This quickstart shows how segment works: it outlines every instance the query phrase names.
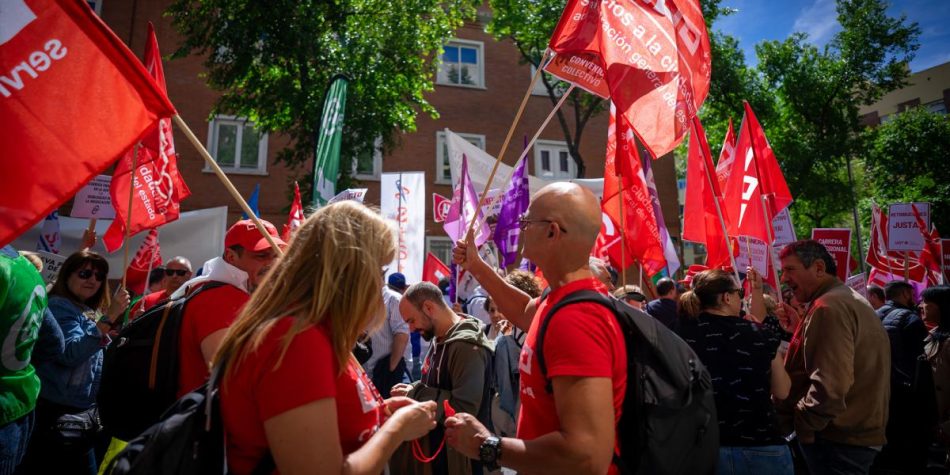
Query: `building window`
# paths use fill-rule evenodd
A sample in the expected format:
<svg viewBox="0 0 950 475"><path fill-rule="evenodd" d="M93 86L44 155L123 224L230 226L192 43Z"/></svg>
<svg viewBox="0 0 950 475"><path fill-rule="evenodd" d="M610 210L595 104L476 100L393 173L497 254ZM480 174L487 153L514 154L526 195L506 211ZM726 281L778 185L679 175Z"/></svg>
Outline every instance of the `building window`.
<svg viewBox="0 0 950 475"><path fill-rule="evenodd" d="M380 180L380 175L382 171L382 139L380 137L375 140L372 150L366 150L357 156L353 161L353 175L356 179L363 180Z"/></svg>
<svg viewBox="0 0 950 475"><path fill-rule="evenodd" d="M436 168L436 184L452 184L451 167L445 132L441 131L437 133ZM458 135L481 150L485 150L485 136L476 134L458 133Z"/></svg>
<svg viewBox="0 0 950 475"><path fill-rule="evenodd" d="M897 113L901 113L906 111L912 108L920 106L920 101L919 97L914 99L898 104Z"/></svg>
<svg viewBox="0 0 950 475"><path fill-rule="evenodd" d="M437 83L443 85L449 85L480 88L484 88L484 71L483 42L460 40L453 40L444 46L437 76Z"/></svg>
<svg viewBox="0 0 950 475"><path fill-rule="evenodd" d="M576 178L577 174L576 164L570 154L565 142L559 141L538 140L534 146L535 152L535 175L545 179L571 179Z"/></svg>
<svg viewBox="0 0 950 475"><path fill-rule="evenodd" d="M555 89L556 93L556 97L560 97L564 90L562 86L562 81L544 71L544 75L548 81ZM532 95L548 96L548 91L543 81L543 78L538 78L532 90ZM529 79L533 78L537 68L532 64L530 68L531 75Z"/></svg>
<svg viewBox="0 0 950 475"><path fill-rule="evenodd" d="M426 237L426 251L430 252L447 265L451 264L452 256L452 250L454 245L451 239L447 237Z"/></svg>
<svg viewBox="0 0 950 475"><path fill-rule="evenodd" d="M267 150L268 135L257 130L251 122L231 116L218 115L209 123L208 150L222 169L228 173L246 174L266 174ZM206 166L204 171L211 172L210 168Z"/></svg>
<svg viewBox="0 0 950 475"><path fill-rule="evenodd" d="M936 101L930 102L924 105L929 112L941 114L946 114L947 110L946 103L942 100L938 100Z"/></svg>

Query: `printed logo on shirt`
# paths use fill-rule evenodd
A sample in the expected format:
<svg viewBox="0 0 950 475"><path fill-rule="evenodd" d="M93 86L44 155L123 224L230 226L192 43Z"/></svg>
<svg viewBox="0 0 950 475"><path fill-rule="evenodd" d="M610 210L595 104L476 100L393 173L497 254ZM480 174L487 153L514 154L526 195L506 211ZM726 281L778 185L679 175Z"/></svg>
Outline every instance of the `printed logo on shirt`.
<svg viewBox="0 0 950 475"><path fill-rule="evenodd" d="M363 412L364 413L369 413L376 410L380 405L372 385L367 379L365 372L361 371L357 371L356 377L357 390ZM352 368L349 370L353 371Z"/></svg>
<svg viewBox="0 0 950 475"><path fill-rule="evenodd" d="M531 363L533 356L533 349L529 345L525 344L522 349L520 356L519 363L519 369L521 373L526 374L532 374Z"/></svg>

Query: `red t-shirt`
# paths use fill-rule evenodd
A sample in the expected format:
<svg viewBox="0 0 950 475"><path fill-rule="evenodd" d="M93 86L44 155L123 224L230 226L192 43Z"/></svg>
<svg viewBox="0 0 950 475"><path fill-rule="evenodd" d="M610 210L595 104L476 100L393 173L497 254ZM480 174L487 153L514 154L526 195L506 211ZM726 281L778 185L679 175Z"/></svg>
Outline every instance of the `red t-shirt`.
<svg viewBox="0 0 950 475"><path fill-rule="evenodd" d="M360 365L351 359L342 375L338 374L340 366L334 354L327 327L323 325L309 327L294 336L278 367L276 364L283 348L283 339L295 321L292 317L285 317L278 322L264 339L260 347L246 358L224 382L221 394L221 405L227 444L227 454L230 473L250 474L269 449L263 425L266 420L290 410L321 399L334 398L336 403L339 437L344 455L357 451L376 431L383 421L383 401Z"/></svg>
<svg viewBox="0 0 950 475"><path fill-rule="evenodd" d="M209 375L209 369L201 351L201 341L216 331L228 328L234 321L242 307L249 299L251 295L232 285L225 285L212 289L206 290L190 299L186 304L183 315L179 346L180 368L178 398L199 387L206 381Z"/></svg>
<svg viewBox="0 0 950 475"><path fill-rule="evenodd" d="M561 376L582 377L612 377L615 419L619 421L627 380L626 349L623 337L614 315L606 307L593 303L578 303L562 308L546 330L544 352L548 378ZM606 294L606 287L596 279L590 278L572 282L551 292L539 305L523 346L519 363L520 375L521 406L516 437L525 440L530 440L561 429L553 396L546 389L546 380L539 368L535 351L537 336L542 318L548 318L547 311L570 293L581 290L593 290Z"/></svg>
<svg viewBox="0 0 950 475"><path fill-rule="evenodd" d="M167 290L161 290L163 291L153 292L143 297L139 303L135 305L135 313L132 319L136 318L160 302L168 299L170 295Z"/></svg>

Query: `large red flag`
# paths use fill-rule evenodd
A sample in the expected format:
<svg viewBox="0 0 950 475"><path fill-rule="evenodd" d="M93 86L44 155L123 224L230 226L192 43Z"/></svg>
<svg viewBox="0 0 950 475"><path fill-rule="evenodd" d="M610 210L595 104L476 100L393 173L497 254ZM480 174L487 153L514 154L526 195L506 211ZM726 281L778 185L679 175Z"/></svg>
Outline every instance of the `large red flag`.
<svg viewBox="0 0 950 475"><path fill-rule="evenodd" d="M735 158L724 192L724 199L728 210L727 214L730 218L728 231L731 237L743 235L757 238L771 244L770 236L774 236L771 226L772 219L792 202L792 197L778 163L761 127L749 105L744 102L745 111L736 147Z"/></svg>
<svg viewBox="0 0 950 475"><path fill-rule="evenodd" d="M159 118L174 115L175 109L149 76L141 63L84 2L72 0L6 0L0 15L0 140L8 156L0 182L0 245L6 244L68 200L87 182L109 166L152 127Z"/></svg>
<svg viewBox="0 0 950 475"><path fill-rule="evenodd" d="M152 229L148 234L138 250L126 271L126 281L128 289L133 292L140 295L147 294L146 283L150 271L162 265L162 259L159 242L158 229Z"/></svg>
<svg viewBox="0 0 950 475"><path fill-rule="evenodd" d="M918 229L924 239L924 248L920 254L920 263L929 271L928 278L935 284L941 280L942 274L941 258L942 252L942 248L939 234L934 226L927 232L927 226L915 204L911 204L917 224Z"/></svg>
<svg viewBox="0 0 950 475"><path fill-rule="evenodd" d="M623 223L623 237L626 249L626 253L640 262L648 275L652 276L666 268L667 262L664 256L664 248L645 177L637 150L633 131L624 116L616 114L616 110L612 105L605 164L604 194L602 200L602 210L617 224ZM620 219L620 202L623 198L623 210L624 220Z"/></svg>
<svg viewBox="0 0 950 475"><path fill-rule="evenodd" d="M704 244L707 251L706 266L710 268L720 268L732 265L727 237L723 234L723 225L719 218L722 208L721 194L717 178L713 176L713 165L704 131L698 117L693 117L689 143L683 226L683 239ZM718 213L716 208L718 201L720 208Z"/></svg>
<svg viewBox="0 0 950 475"><path fill-rule="evenodd" d="M565 80L576 83L595 93L601 92L600 81L606 82L610 97L654 157L662 156L675 148L689 128L689 121L697 112L708 94L711 69L710 45L700 5L698 0L633 1L629 2L576 0L569 0L549 43L550 49L568 60L560 62L571 67L548 70ZM565 70L573 74L558 74Z"/></svg>
<svg viewBox="0 0 950 475"><path fill-rule="evenodd" d="M449 278L452 274L450 268L430 252L427 254L423 269L422 280L438 285L440 280L444 278Z"/></svg>
<svg viewBox="0 0 950 475"><path fill-rule="evenodd" d="M304 216L301 196L298 184L295 180L294 200L289 211L288 222L283 229L283 239L288 242L293 234L302 224L305 218Z"/></svg>
<svg viewBox="0 0 950 475"><path fill-rule="evenodd" d="M886 249L888 228L888 217L882 213L878 205L872 205L872 216L871 233L868 251L866 257L866 262L874 268L886 273L904 275L905 259L890 256ZM909 277L915 281L921 281L925 279L927 272L917 259L913 258L908 255L906 259Z"/></svg>
<svg viewBox="0 0 950 475"><path fill-rule="evenodd" d="M725 136L719 159L716 165L716 173L721 191L725 189L729 174L731 170L735 157L736 145L736 139L733 127L732 119L730 117L727 132Z"/></svg>
<svg viewBox="0 0 950 475"><path fill-rule="evenodd" d="M180 201L191 194L178 169L170 119L162 119L142 140L140 145L133 146L118 163L114 172L110 188L110 193L116 214L114 221L103 236L103 242L108 252L113 252L122 245L127 225L130 235L179 219ZM150 22L145 52L145 66L161 89L165 90L164 75L156 35ZM136 192L133 193L131 219L130 224L125 222L129 217L129 196L132 185L132 171L133 157L136 153L134 176Z"/></svg>

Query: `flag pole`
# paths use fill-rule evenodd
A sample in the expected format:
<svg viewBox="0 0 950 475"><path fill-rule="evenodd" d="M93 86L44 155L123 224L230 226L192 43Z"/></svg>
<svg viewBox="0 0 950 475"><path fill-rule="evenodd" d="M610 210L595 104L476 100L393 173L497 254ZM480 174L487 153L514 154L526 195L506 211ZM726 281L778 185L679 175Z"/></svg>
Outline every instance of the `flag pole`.
<svg viewBox="0 0 950 475"><path fill-rule="evenodd" d="M626 285L626 273L625 248L624 227L625 229L624 208L623 204L624 200L621 192L619 198L620 226L619 230L621 250L621 260L620 264L622 268L622 281L623 285ZM622 190L623 188L622 182L621 167L615 167L617 171L618 190Z"/></svg>
<svg viewBox="0 0 950 475"><path fill-rule="evenodd" d="M528 152L553 117L573 91L577 85L572 83L551 111L525 149L516 161L516 164L527 155ZM483 191L479 198L478 209L484 206L487 195L496 174L497 170L503 159L503 149L496 159ZM542 68L539 68L534 77L524 97L517 119L519 118L534 86ZM507 144L514 129L514 123L508 134L508 139L506 139L505 148L507 148ZM474 222L468 225L468 233L474 229ZM508 180L510 183L511 177Z"/></svg>
<svg viewBox="0 0 950 475"><path fill-rule="evenodd" d="M121 288L126 288L127 278L127 273L129 261L129 250L130 244L129 242L131 226L130 226L132 215L132 206L134 194L136 178L135 176L138 156L141 146L141 142L137 142L134 148L131 167L130 171L131 175L129 191L129 195L127 213L127 218L125 222L124 256L123 267L123 273L121 283Z"/></svg>
<svg viewBox="0 0 950 475"><path fill-rule="evenodd" d="M202 157L206 163L218 177L232 196L238 203L244 211L254 223L264 238L268 241L275 253L279 256L283 254L283 252L276 243L271 235L267 231L259 217L253 211L223 171L187 125L179 115L176 114L171 117L177 125L182 129L186 136Z"/></svg>
<svg viewBox="0 0 950 475"><path fill-rule="evenodd" d="M772 257L772 252L774 251L773 244L774 239L772 235L772 221L769 219L767 209L766 211L767 200L764 195L760 194L761 206L765 222L766 232L769 242L767 243L767 258L769 263L772 263L773 277L774 277L776 286L780 285L778 270L774 264L774 260Z"/></svg>
<svg viewBox="0 0 950 475"><path fill-rule="evenodd" d="M741 283L734 254L732 247L732 243L729 237L726 224L723 215L720 204L720 198L713 193L714 203L717 215L726 244L726 246L737 283ZM707 179L707 183L711 191L715 189L712 180L711 172L708 165L712 161L703 156L703 168ZM702 154L706 154L708 147L702 147ZM701 144L705 144L704 140Z"/></svg>

